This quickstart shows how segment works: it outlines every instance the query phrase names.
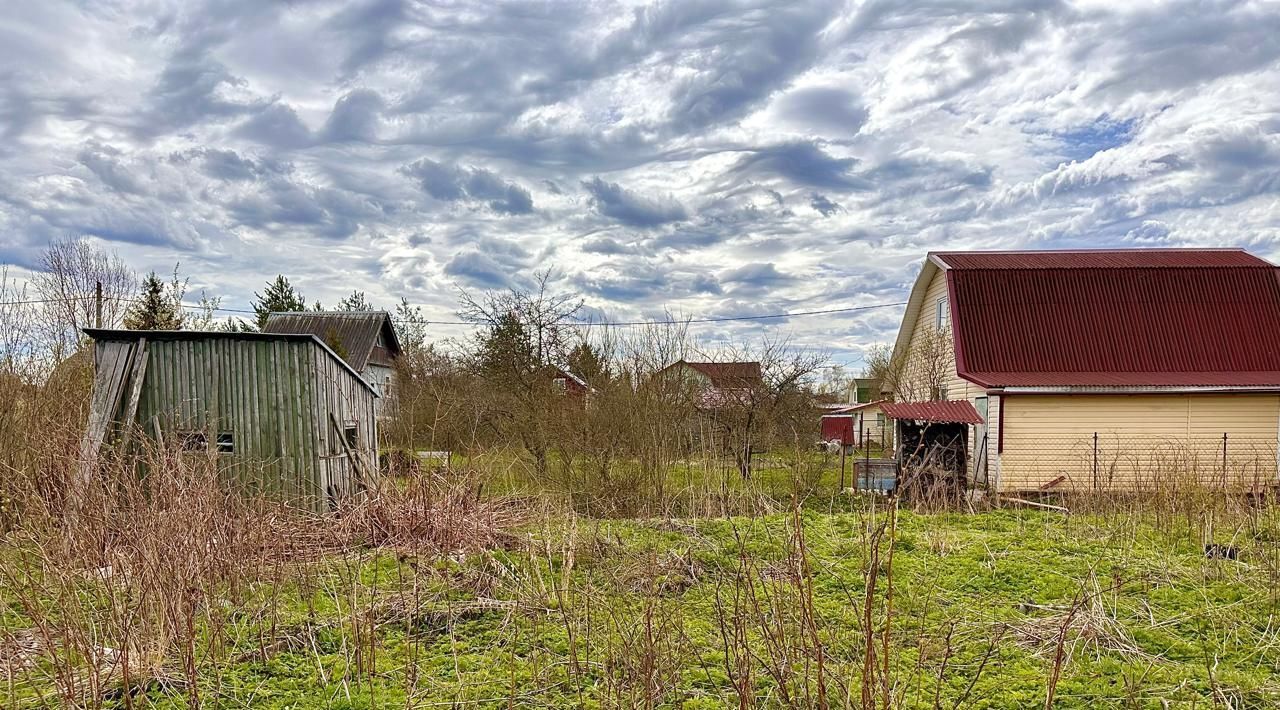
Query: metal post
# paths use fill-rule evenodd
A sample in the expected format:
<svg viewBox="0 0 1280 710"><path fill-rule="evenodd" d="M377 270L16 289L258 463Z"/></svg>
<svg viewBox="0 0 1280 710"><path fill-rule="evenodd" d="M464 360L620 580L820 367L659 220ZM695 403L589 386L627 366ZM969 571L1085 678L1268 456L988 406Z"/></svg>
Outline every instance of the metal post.
<svg viewBox="0 0 1280 710"><path fill-rule="evenodd" d="M1093 448L1092 471L1093 489L1096 493L1099 489L1098 470L1098 432L1093 432Z"/></svg>
<svg viewBox="0 0 1280 710"><path fill-rule="evenodd" d="M846 461L846 454L848 447L841 441L840 450L840 479L839 492L843 493L845 489Z"/></svg>
<svg viewBox="0 0 1280 710"><path fill-rule="evenodd" d="M1224 431L1222 441L1222 481L1223 489L1225 490L1227 483L1227 477L1228 433Z"/></svg>
<svg viewBox="0 0 1280 710"><path fill-rule="evenodd" d="M864 488L870 491L871 485L871 472L869 463L870 461L870 451L869 446L864 448ZM869 430L864 429L864 433L869 434Z"/></svg>
<svg viewBox="0 0 1280 710"><path fill-rule="evenodd" d="M101 281L97 281L95 284L95 327L100 329L102 326L103 302L103 294Z"/></svg>

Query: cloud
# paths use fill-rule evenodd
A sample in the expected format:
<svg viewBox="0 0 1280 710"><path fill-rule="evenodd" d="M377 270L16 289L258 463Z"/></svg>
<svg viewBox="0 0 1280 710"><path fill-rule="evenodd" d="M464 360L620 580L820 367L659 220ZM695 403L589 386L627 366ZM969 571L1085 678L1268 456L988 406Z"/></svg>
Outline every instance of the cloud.
<svg viewBox="0 0 1280 710"><path fill-rule="evenodd" d="M692 60L693 75L675 85L670 116L673 123L684 130L694 130L741 118L813 61L818 47L813 36L835 17L839 4L832 2L780 3L760 12L746 12L731 17L721 9L722 30L716 34L717 44L706 48L704 61Z"/></svg>
<svg viewBox="0 0 1280 710"><path fill-rule="evenodd" d="M482 168L447 165L425 158L401 168L401 172L417 180L422 190L437 200L448 202L466 201L473 202L484 202L494 212L510 215L529 214L534 208L531 192L527 189L510 181L504 180L494 172Z"/></svg>
<svg viewBox="0 0 1280 710"><path fill-rule="evenodd" d="M1264 2L1067 3L1056 0L1003 0L981 4L922 0L714 0L611 2L425 4L406 0L270 3L248 0L159 0L154 4L16 3L0 27L0 231L10 237L0 256L29 265L50 236L91 234L144 271L181 262L231 307L243 307L265 278L283 270L327 304L357 288L386 305L405 295L440 320L453 319L456 283L468 288L520 287L537 269L554 267L597 313L637 320L671 311L694 315L765 313L900 301L929 249L1242 246L1280 260L1275 208L1280 180L1280 14ZM886 309L785 323L796 342L852 359L894 336L899 311ZM696 326L694 336L741 341L779 330L773 321Z"/></svg>
<svg viewBox="0 0 1280 710"><path fill-rule="evenodd" d="M474 251L470 251L456 256L448 262L444 268L444 274L458 278L468 285L489 289L508 288L512 283L510 276L496 261L486 254Z"/></svg>
<svg viewBox="0 0 1280 710"><path fill-rule="evenodd" d="M842 209L840 205L832 201L825 196L817 193L812 193L810 197L810 206L817 211L824 217L829 217Z"/></svg>
<svg viewBox="0 0 1280 710"><path fill-rule="evenodd" d="M855 158L834 158L816 143L811 141L798 141L757 148L739 160L733 169L736 173L759 177L775 177L782 178L795 185L845 192L867 190L873 187L871 182L853 172L859 161Z"/></svg>
<svg viewBox="0 0 1280 710"><path fill-rule="evenodd" d="M312 143L311 131L302 123L293 107L280 103L274 103L259 111L236 129L236 135L272 148L288 150L306 147Z"/></svg>
<svg viewBox="0 0 1280 710"><path fill-rule="evenodd" d="M336 142L351 141L376 142L379 116L385 105L383 99L377 92L366 89L358 89L348 93L338 100L321 133L324 139Z"/></svg>
<svg viewBox="0 0 1280 710"><path fill-rule="evenodd" d="M775 109L779 118L802 126L810 127L827 136L851 136L859 132L868 119L868 111L855 92L848 89L835 87L810 87L790 91L775 102Z"/></svg>
<svg viewBox="0 0 1280 710"><path fill-rule="evenodd" d="M142 185L129 167L123 164L119 158L121 151L110 147L94 145L86 148L77 155L77 160L88 169L107 187L117 192L140 194L144 191Z"/></svg>
<svg viewBox="0 0 1280 710"><path fill-rule="evenodd" d="M671 196L655 197L642 195L596 176L580 183L589 195L591 202L597 213L627 225L638 227L653 227L687 219L689 215L685 207Z"/></svg>
<svg viewBox="0 0 1280 710"><path fill-rule="evenodd" d="M197 151L195 155L199 163L201 172L208 177L219 180L230 181L251 180L270 173L284 171L283 166L269 164L263 161L256 161L251 158L245 157L233 150L212 148Z"/></svg>

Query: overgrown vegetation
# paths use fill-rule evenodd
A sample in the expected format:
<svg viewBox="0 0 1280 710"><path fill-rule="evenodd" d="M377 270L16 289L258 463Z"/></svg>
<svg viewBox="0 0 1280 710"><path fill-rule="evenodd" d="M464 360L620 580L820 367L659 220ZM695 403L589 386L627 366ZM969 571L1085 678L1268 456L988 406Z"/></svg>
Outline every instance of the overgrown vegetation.
<svg viewBox="0 0 1280 710"><path fill-rule="evenodd" d="M7 707L628 707L1274 707L1280 702L1280 512L1269 497L1203 488L1197 471L1172 466L1150 473L1174 484L1143 495L1061 499L1069 511L992 509L990 500L962 501L940 509L907 509L895 498L842 491L838 456L814 450L813 356L774 342L720 356L761 362L762 379L726 397L707 399L702 383L662 375L667 364L700 355L678 322L616 333L575 328L574 301L547 292L475 295L479 336L462 351L446 352L427 343L419 314L402 302L407 349L386 435L388 473L377 487L333 515L315 516L270 500L241 496L209 455L145 446L108 460L73 507L66 495L77 466L91 371L87 353L61 350L84 311L20 304L1 312L0 408L0 705ZM561 368L585 376L590 388L575 395L555 384ZM113 270L111 259L76 249L74 259ZM0 276L0 301L25 301L10 295L12 283ZM38 332L55 333L42 352Z"/></svg>

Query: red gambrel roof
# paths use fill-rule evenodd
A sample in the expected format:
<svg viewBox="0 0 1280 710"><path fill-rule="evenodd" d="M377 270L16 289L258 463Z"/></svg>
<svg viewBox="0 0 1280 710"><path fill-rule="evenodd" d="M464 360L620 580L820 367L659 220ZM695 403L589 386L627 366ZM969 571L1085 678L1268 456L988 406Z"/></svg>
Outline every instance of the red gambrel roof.
<svg viewBox="0 0 1280 710"><path fill-rule="evenodd" d="M683 364L705 375L715 387L730 388L751 387L759 384L762 380L762 370L759 362L699 362L681 361L672 366Z"/></svg>
<svg viewBox="0 0 1280 710"><path fill-rule="evenodd" d="M955 342L958 374L985 387L1280 387L1280 273L1275 266L1242 250L1177 250L937 253L933 255L946 272Z"/></svg>
<svg viewBox="0 0 1280 710"><path fill-rule="evenodd" d="M971 402L967 400L957 401L935 401L904 403L885 403L882 407L885 414L891 418L939 423L982 424L983 420Z"/></svg>

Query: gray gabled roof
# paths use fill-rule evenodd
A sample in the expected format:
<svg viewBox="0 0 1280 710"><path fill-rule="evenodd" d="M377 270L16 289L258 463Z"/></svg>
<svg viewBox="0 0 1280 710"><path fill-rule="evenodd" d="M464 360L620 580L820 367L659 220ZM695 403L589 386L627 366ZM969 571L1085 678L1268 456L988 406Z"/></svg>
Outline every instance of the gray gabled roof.
<svg viewBox="0 0 1280 710"><path fill-rule="evenodd" d="M379 397L377 390L347 362L336 353L321 339L310 334L268 333L228 331L184 330L142 330L85 328L81 331L95 341L133 341L145 338L151 341L181 341L216 340L313 342L324 352L346 370L363 386Z"/></svg>
<svg viewBox="0 0 1280 710"><path fill-rule="evenodd" d="M265 333L311 334L339 350L353 369L363 372L371 361L375 364L386 364L402 352L388 312L382 311L304 311L300 312L273 312L269 314L263 329ZM387 346L382 352L378 352L376 346L380 332Z"/></svg>

